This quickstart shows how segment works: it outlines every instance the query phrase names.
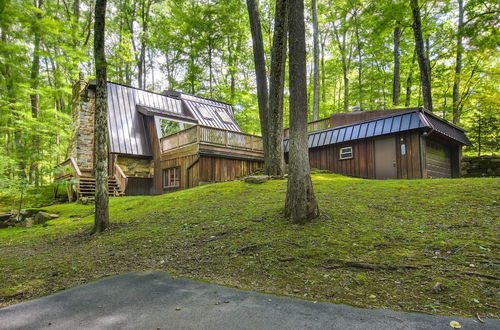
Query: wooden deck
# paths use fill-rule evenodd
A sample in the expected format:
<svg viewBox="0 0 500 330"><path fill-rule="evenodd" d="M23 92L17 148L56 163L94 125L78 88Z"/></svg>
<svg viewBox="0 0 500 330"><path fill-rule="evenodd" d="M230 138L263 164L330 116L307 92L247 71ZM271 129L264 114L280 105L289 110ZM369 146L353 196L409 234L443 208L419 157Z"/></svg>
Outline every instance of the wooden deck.
<svg viewBox="0 0 500 330"><path fill-rule="evenodd" d="M182 147L193 144L210 145L216 147L221 147L229 151L249 151L257 153L263 153L262 137L243 133L215 128L199 125L197 125L192 127L171 135L164 137L160 139L160 147L162 153L169 152Z"/></svg>
<svg viewBox="0 0 500 330"><path fill-rule="evenodd" d="M190 128L160 139L159 148L161 152L159 165L155 175L156 186L161 186L162 177L160 170L169 168L178 167L180 172L180 183L178 187L161 189L161 192L165 192L193 187L206 182L218 182L229 181L248 174L262 167L263 159L262 137L238 132L197 125Z"/></svg>

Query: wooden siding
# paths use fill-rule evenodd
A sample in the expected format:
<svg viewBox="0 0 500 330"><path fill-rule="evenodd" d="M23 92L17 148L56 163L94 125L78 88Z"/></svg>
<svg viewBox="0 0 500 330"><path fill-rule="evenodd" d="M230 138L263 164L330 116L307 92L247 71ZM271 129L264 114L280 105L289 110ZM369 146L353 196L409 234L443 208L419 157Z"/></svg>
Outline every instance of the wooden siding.
<svg viewBox="0 0 500 330"><path fill-rule="evenodd" d="M375 150L374 143L375 139L364 139L344 143L340 143L316 148L310 148L309 151L310 164L312 168L328 170L339 174L356 177L375 179ZM398 178L410 179L423 177L422 164L421 159L420 136L419 132L409 132L407 133L395 134L396 142L396 157ZM353 158L344 160L339 160L340 149L344 147L353 147ZM403 143L407 152L404 156L401 153Z"/></svg>
<svg viewBox="0 0 500 330"><path fill-rule="evenodd" d="M198 185L199 182L198 167L191 167L188 174L188 168L192 163L196 161L199 156L196 154L190 154L192 155L187 155L173 158L169 159L162 156L161 166L162 170L175 167L179 167L180 171L180 183L179 187L175 188L163 188L163 172L161 172L159 178L156 178L160 181L162 188L163 192L169 192L177 190L185 189L190 187ZM189 184L188 181L188 177L189 179Z"/></svg>
<svg viewBox="0 0 500 330"><path fill-rule="evenodd" d="M153 179L151 178L129 177L128 180L127 186L125 191L125 195L129 196L140 195L149 195L151 192L151 188L153 183Z"/></svg>
<svg viewBox="0 0 500 330"><path fill-rule="evenodd" d="M336 173L349 176L365 178L375 178L374 155L374 143L373 139L368 139L366 140L362 140L343 143L317 148L313 148L309 150L309 155L311 167L319 169L329 170ZM342 160L339 159L340 153L340 149L344 147L353 147L353 158Z"/></svg>
<svg viewBox="0 0 500 330"><path fill-rule="evenodd" d="M437 141L428 139L426 142L426 163L427 173L428 177L437 178L448 178L452 177L451 154L451 148Z"/></svg>
<svg viewBox="0 0 500 330"><path fill-rule="evenodd" d="M233 180L246 175L262 167L263 161L239 159L231 159L214 156L214 157L201 156L199 163L200 173L200 181L205 182L220 182Z"/></svg>
<svg viewBox="0 0 500 330"><path fill-rule="evenodd" d="M262 156L262 153L212 146L196 143L161 154L161 169L176 167L180 167L180 186L177 188L163 188L162 173L159 177L155 177L155 181L158 180L162 186L162 192L168 192L193 187L205 182L220 182L233 180L249 174L257 169L262 167L263 161L257 156Z"/></svg>
<svg viewBox="0 0 500 330"><path fill-rule="evenodd" d="M151 145L151 149L153 157L153 184L151 190L151 194L159 194L163 191L161 179L162 175L161 159L160 158L161 155L159 139L156 128L155 123L154 117L149 117L145 116L144 120Z"/></svg>

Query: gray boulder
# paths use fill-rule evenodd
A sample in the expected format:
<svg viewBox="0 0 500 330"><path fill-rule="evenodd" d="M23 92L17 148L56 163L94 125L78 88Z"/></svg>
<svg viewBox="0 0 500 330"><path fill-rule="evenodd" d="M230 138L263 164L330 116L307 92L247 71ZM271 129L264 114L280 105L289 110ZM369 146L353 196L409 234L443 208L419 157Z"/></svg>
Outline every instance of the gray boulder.
<svg viewBox="0 0 500 330"><path fill-rule="evenodd" d="M56 214L52 214L42 211L41 211L37 213L34 218L33 224L37 225L38 224L42 224L48 221L59 217L60 216Z"/></svg>

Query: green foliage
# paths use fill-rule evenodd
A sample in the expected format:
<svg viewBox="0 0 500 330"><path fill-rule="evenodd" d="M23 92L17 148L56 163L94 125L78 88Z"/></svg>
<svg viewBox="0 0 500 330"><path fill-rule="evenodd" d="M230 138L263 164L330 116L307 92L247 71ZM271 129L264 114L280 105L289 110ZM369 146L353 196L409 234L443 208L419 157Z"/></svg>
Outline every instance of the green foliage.
<svg viewBox="0 0 500 330"><path fill-rule="evenodd" d="M463 274L468 272L495 275L499 251L497 241L500 182L495 178L367 181L322 172L312 176L322 215L316 222L303 226L291 225L282 215L286 189L286 180L272 180L260 185L237 182L212 184L164 195L110 198L111 230L97 237L90 237L87 232L93 220L93 206L74 203L45 207L50 213L57 213L62 217L48 222L46 227L0 229L0 305L11 304L112 275L130 271L153 270L247 289L366 307L389 308L398 310L497 317L494 280ZM348 266L346 262L367 263L388 269L370 270ZM437 280L443 284L444 289L439 295L431 292ZM397 269L390 266L416 267Z"/></svg>
<svg viewBox="0 0 500 330"><path fill-rule="evenodd" d="M3 185L16 185L16 181L26 177L29 184L38 185L48 184L52 180L51 169L66 158L71 132L71 85L81 71L91 78L94 74L92 57L93 41L93 2L88 0L57 1L47 0L41 2L7 0L0 6L0 143L2 158L0 177ZM146 89L157 91L172 89L214 98L233 104L236 117L245 132L260 133L255 86L251 38L245 2L240 0L213 1L189 0L110 0L108 4L106 31L108 74L110 80L138 86L139 65L143 69ZM361 105L365 111L392 107L393 31L398 23L401 27L401 107L410 91L408 106L422 106L418 68L414 59L414 45L408 1L350 1L320 1L318 5L320 44L322 50L320 118L343 110L344 94L344 70L348 83L348 106ZM498 85L499 5L495 1L467 0L465 4L464 47L460 94L461 123L469 132L474 146L468 153L498 153L498 115L500 92ZM424 39L428 40L434 102L437 114L448 120L452 119L452 99L457 41L457 1L422 1ZM261 0L260 5L265 51L270 64L275 1ZM306 1L307 18L308 63L312 63L312 28L309 1ZM34 79L35 39L38 35L40 39L40 65L38 77ZM40 102L38 115L32 114L30 95L38 95ZM288 126L288 91L285 83L284 123ZM312 100L312 70L308 70L311 75L308 91Z"/></svg>

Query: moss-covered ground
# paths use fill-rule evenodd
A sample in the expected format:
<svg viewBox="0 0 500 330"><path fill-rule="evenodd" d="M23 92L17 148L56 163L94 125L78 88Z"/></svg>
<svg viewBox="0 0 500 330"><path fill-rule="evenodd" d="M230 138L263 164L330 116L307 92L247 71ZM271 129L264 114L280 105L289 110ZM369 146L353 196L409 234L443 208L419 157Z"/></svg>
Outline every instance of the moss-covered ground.
<svg viewBox="0 0 500 330"><path fill-rule="evenodd" d="M181 276L241 288L302 298L348 304L353 306L389 308L397 310L490 317L499 317L500 307L499 253L500 179L453 179L376 181L349 178L332 174L319 173L312 177L322 213L321 217L308 225L293 225L282 216L286 187L286 180L274 180L257 186L239 181L208 185L165 195L112 198L110 202L111 229L98 237L88 235L93 222L93 205L63 204L46 207L50 212L61 214L60 218L32 228L9 228L0 230L0 307L52 293L118 273L142 270L164 271ZM437 282L441 283L437 291L433 289Z"/></svg>

